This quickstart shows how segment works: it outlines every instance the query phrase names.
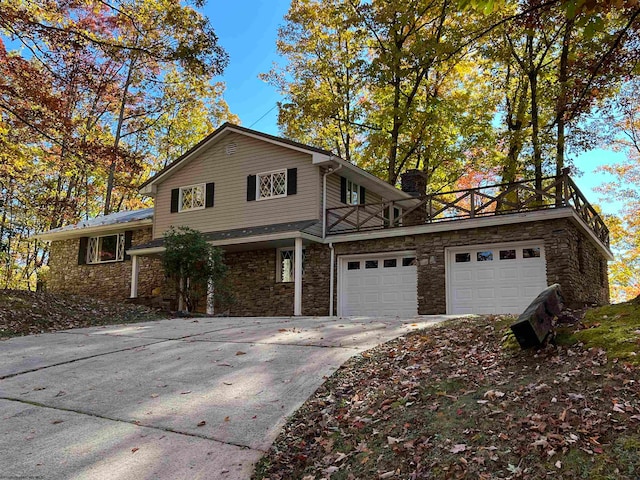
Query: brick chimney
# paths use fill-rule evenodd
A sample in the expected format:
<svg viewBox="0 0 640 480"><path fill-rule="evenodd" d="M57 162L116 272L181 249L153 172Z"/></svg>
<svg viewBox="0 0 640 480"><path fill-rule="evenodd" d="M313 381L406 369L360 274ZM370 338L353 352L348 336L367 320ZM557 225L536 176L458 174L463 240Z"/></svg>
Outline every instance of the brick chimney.
<svg viewBox="0 0 640 480"><path fill-rule="evenodd" d="M427 177L422 171L415 169L411 169L401 175L401 187L402 191L416 197L422 197L426 195ZM413 210L403 218L403 226L420 225L425 224L428 219L426 204ZM410 203L406 205L409 207Z"/></svg>
<svg viewBox="0 0 640 480"><path fill-rule="evenodd" d="M402 191L410 194L413 196L422 196L426 195L427 180L426 176L422 171L415 169L411 169L402 174L401 175L401 187Z"/></svg>

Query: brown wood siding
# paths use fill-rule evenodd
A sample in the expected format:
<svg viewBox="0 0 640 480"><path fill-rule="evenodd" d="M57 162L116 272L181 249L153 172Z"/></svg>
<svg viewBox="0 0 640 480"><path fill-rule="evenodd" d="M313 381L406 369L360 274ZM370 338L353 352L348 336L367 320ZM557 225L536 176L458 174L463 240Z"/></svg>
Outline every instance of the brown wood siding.
<svg viewBox="0 0 640 480"><path fill-rule="evenodd" d="M311 155L300 152L241 135L231 134L201 153L159 184L155 199L154 238L159 238L171 226L187 226L205 232L216 231L321 218L317 215L320 210L319 168L311 164ZM297 194L285 197L247 202L247 176L286 168L297 168ZM170 213L171 189L207 182L215 182L215 207L187 212ZM235 153L227 156L226 147L233 142L236 146Z"/></svg>

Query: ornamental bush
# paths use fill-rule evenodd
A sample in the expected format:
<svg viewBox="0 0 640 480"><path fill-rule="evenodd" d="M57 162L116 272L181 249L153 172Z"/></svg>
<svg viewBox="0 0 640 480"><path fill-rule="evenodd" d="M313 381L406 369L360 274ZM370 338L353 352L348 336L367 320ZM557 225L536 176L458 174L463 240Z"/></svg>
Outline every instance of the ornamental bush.
<svg viewBox="0 0 640 480"><path fill-rule="evenodd" d="M226 298L226 289L224 285L224 279L227 271L222 250L209 244L202 233L187 227L171 227L164 235L165 252L163 258L163 265L166 277L175 289L178 298L182 298L185 307L188 312L194 312L204 298L206 302L209 285L213 285L214 299Z"/></svg>

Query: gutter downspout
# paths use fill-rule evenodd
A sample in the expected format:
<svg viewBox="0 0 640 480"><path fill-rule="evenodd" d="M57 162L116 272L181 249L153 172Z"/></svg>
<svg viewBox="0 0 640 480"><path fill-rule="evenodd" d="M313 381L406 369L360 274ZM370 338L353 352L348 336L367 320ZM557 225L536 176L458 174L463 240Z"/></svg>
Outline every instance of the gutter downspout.
<svg viewBox="0 0 640 480"><path fill-rule="evenodd" d="M340 170L344 166L340 163L336 169L328 168L326 172L323 175L323 194L322 217L322 239L326 239L326 222L327 218L326 214L327 202L327 176ZM329 317L334 317L334 283L335 261L334 248L332 242L329 243L330 253L330 280Z"/></svg>
<svg viewBox="0 0 640 480"><path fill-rule="evenodd" d="M327 197L327 176L331 174L336 172L341 169L343 165L339 164L337 168L334 169L330 167L327 170L323 175L323 194L322 217L322 239L326 239L326 219Z"/></svg>
<svg viewBox="0 0 640 480"><path fill-rule="evenodd" d="M329 243L330 253L330 288L329 311L329 317L334 317L334 279L335 263L335 259L333 243L331 242Z"/></svg>

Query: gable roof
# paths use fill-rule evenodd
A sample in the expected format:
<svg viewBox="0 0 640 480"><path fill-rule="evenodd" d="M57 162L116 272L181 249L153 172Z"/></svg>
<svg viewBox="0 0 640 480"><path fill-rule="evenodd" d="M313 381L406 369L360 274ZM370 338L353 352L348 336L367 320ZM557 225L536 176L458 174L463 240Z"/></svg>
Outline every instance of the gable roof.
<svg viewBox="0 0 640 480"><path fill-rule="evenodd" d="M143 193L148 193L145 188L158 182L177 166L187 161L204 147L224 137L230 133L236 133L264 140L300 151L306 152L318 156L331 157L334 155L329 151L265 133L254 130L227 122L226 122L182 155L144 182L139 188Z"/></svg>
<svg viewBox="0 0 640 480"><path fill-rule="evenodd" d="M386 196L391 200L410 197L411 196L366 171L326 150L291 140L226 122L182 155L144 182L139 188L141 193L151 195L155 192L155 185L161 182L175 171L177 167L183 166L198 153L215 142L220 140L229 134L234 133L258 139L287 148L310 154L314 165L321 166L343 167L356 177L365 179L367 187L374 186L384 192Z"/></svg>
<svg viewBox="0 0 640 480"><path fill-rule="evenodd" d="M120 226L122 229L143 226L152 224L154 208L147 208L131 211L123 211L97 217L81 221L75 224L61 227L35 235L34 238L47 241L74 237L107 231L112 232L117 231Z"/></svg>

